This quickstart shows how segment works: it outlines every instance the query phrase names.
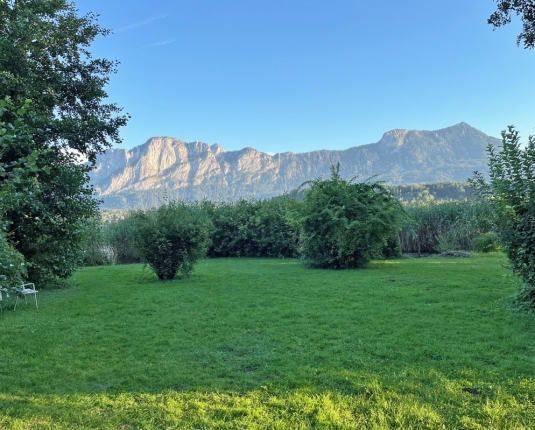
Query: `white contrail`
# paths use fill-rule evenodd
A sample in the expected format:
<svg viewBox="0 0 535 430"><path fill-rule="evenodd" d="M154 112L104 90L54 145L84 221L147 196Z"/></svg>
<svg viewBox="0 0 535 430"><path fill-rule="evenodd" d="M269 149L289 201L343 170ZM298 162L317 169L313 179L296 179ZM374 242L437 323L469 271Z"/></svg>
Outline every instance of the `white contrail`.
<svg viewBox="0 0 535 430"><path fill-rule="evenodd" d="M147 48L149 48L166 45L174 42L175 39L169 39L164 41L158 42L148 45L144 46Z"/></svg>
<svg viewBox="0 0 535 430"><path fill-rule="evenodd" d="M155 17L149 18L143 21L138 22L134 23L131 24L114 31L116 33L124 31L131 29L134 29L142 27L147 25L154 21L164 19L167 17L165 16L157 16Z"/></svg>

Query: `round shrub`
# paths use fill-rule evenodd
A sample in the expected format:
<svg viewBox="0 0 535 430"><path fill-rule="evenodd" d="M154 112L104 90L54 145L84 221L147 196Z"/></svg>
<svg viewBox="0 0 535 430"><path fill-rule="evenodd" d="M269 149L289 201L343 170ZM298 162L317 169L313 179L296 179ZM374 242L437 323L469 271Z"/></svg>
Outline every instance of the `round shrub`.
<svg viewBox="0 0 535 430"><path fill-rule="evenodd" d="M318 179L304 183L310 186L304 195L296 221L300 228L300 249L303 261L312 267L340 269L363 267L372 259L380 254L390 238L398 233L406 216L400 203L378 182L353 183L344 179L339 175L339 164L331 167L331 178L327 180Z"/></svg>
<svg viewBox="0 0 535 430"><path fill-rule="evenodd" d="M154 271L160 280L172 280L179 271L183 276L191 273L197 260L205 256L210 242L210 236L212 229L212 224L206 213L196 206L180 202L171 202L160 207L134 214L134 218L136 230L135 235L135 246L138 254Z"/></svg>

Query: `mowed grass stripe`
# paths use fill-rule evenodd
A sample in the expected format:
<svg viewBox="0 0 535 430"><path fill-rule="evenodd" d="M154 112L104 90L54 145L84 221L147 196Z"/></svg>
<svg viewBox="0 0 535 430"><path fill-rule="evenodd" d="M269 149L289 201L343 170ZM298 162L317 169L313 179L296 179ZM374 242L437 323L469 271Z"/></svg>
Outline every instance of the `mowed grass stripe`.
<svg viewBox="0 0 535 430"><path fill-rule="evenodd" d="M40 292L40 310L30 306L0 316L0 428L25 428L295 428L535 428L535 362L534 317L508 311L507 306L517 287L499 263L506 261L501 254L470 259L429 258L374 262L366 270L340 271L310 270L295 260L257 259L203 259L191 278L162 283L140 265L87 268L76 273L72 289Z"/></svg>

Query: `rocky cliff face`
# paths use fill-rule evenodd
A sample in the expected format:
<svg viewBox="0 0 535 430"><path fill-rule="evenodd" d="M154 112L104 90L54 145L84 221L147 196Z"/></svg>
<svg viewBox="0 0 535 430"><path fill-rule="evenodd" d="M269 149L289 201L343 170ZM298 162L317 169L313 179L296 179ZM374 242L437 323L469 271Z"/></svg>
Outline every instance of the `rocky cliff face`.
<svg viewBox="0 0 535 430"><path fill-rule="evenodd" d="M304 182L321 176L328 177L330 164L340 162L342 175L348 178L357 175L363 179L377 174L379 180L395 184L446 181L463 181L472 176L474 170L487 171L485 149L488 143L499 145L499 140L488 136L464 123L436 131L394 130L385 133L379 142L338 151L324 150L297 154L290 152L271 155L249 148L236 151L227 151L218 144L210 145L200 142L187 143L171 137L156 137L131 150L113 149L100 156L94 169L90 176L97 193L105 201L103 208L138 208L156 205L162 202L164 197L186 199L232 199L251 196L262 198L278 195L296 188Z"/></svg>

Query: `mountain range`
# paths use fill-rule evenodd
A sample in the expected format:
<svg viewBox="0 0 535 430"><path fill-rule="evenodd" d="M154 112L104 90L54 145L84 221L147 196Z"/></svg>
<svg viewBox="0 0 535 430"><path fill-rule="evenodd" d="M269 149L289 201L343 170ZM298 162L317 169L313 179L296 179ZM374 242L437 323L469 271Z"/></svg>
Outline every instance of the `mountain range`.
<svg viewBox="0 0 535 430"><path fill-rule="evenodd" d="M205 198L213 200L247 197L264 198L282 194L298 187L305 181L320 177L329 178L331 163L340 163L342 176L346 178L357 176L363 180L375 175L377 179L389 184L429 183L448 181L466 181L475 170L487 172L487 158L485 150L489 143L498 146L501 140L489 136L465 123L433 131L423 131L398 129L386 132L378 142L354 147L344 150L323 150L300 153L287 152L271 155L249 147L236 151L226 151L221 145L198 142L186 143L173 137L153 137L143 144L132 149L111 149L97 158L96 166L90 174L91 182L98 196L104 200L102 207L126 209L150 207L161 203L164 198L199 200Z"/></svg>

